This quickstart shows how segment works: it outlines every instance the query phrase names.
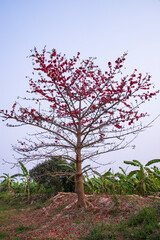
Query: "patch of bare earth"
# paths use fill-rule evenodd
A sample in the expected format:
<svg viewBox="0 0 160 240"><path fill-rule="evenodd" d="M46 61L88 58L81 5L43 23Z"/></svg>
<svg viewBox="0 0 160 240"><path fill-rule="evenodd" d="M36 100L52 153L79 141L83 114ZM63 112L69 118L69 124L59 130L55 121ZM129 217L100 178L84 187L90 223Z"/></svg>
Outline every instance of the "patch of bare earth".
<svg viewBox="0 0 160 240"><path fill-rule="evenodd" d="M102 222L107 225L114 224L118 224L122 221L125 221L131 215L136 212L144 206L151 206L154 202L159 200L159 197L141 197L137 195L122 196L124 195L109 196L105 194L101 195L86 195L86 198L92 203L93 207L87 209L76 209L77 194L73 193L59 193L59 194L51 198L48 205L43 207L40 209L33 210L33 207L29 207L28 209L22 210L17 214L11 216L7 224L2 222L0 225L1 230L9 233L10 239L14 239L16 237L21 240L26 239L47 239L68 240L72 239L75 240L82 239L83 236L89 234L91 228L100 222ZM24 228L24 231L18 232L18 230Z"/></svg>

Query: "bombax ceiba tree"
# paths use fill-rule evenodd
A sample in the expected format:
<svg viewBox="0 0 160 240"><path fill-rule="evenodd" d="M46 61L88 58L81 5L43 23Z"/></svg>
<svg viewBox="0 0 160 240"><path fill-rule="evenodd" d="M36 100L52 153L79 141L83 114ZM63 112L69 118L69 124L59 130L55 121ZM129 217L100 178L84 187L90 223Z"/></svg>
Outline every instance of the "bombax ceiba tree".
<svg viewBox="0 0 160 240"><path fill-rule="evenodd" d="M76 56L68 60L65 55L59 54L54 48L51 52L47 52L45 47L40 54L35 47L31 54L32 62L34 66L33 78L29 78L30 91L26 91L30 96L23 99L32 102L28 103L29 107L23 107L19 103L15 102L10 112L3 110L0 111L2 117L6 120L12 119L18 122L18 126L30 125L38 129L39 131L22 141L18 141L17 145L12 148L22 155L20 159L26 161L35 159L40 160L50 157L61 157L76 163L76 169L77 193L78 197L77 206L87 208L88 204L84 193L82 163L86 160L93 160L94 156L124 148L128 145L126 138L130 135L140 132L143 128L139 120L148 114L140 112L140 105L156 95L158 91L153 90L153 86L151 83L151 76L147 74L144 76L135 69L129 76L122 76L122 69L127 54L126 53L117 59L114 63L108 62L107 71L102 72L100 68L95 65L95 59L80 60L80 53L78 52ZM6 124L12 127L17 125Z"/></svg>

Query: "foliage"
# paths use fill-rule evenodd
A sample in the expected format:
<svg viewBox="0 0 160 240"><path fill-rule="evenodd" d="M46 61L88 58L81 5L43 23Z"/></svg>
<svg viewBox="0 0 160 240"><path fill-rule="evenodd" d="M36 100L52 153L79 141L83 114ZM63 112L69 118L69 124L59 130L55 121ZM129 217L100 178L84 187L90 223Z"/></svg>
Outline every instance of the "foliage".
<svg viewBox="0 0 160 240"><path fill-rule="evenodd" d="M137 214L132 214L127 221L123 222L116 226L117 225L104 225L104 223L94 225L90 231L90 232L91 233L84 237L84 240L96 240L113 239L117 239L117 240L121 237L123 239L129 239L138 240L136 239L142 240L140 239L147 240L159 240L159 229L160 231L159 221L160 213L158 216L156 209L150 206L151 207L144 207L140 210L139 210Z"/></svg>
<svg viewBox="0 0 160 240"><path fill-rule="evenodd" d="M74 190L74 181L73 174L69 168L64 165L64 164L68 163L66 161L60 158L53 158L51 159L39 164L32 169L30 171L30 175L39 185L39 189L42 188L40 185L43 185L44 189L48 190L55 193L61 191L69 192L73 192ZM72 178L68 179L67 174L70 176L72 176Z"/></svg>
<svg viewBox="0 0 160 240"><path fill-rule="evenodd" d="M124 235L128 236L126 237L128 238L136 240L139 239L154 240L152 239L158 240L159 239L158 235L159 235L156 230L160 229L160 227L158 223L158 218L157 213L155 209L151 207L144 207L143 209L138 212L138 214L135 214L130 217L127 222L127 227L131 228L129 231L124 229Z"/></svg>
<svg viewBox="0 0 160 240"><path fill-rule="evenodd" d="M96 177L95 175L92 177L90 179L87 173L85 173L83 178L84 180L84 184L86 193L96 193L101 194L99 193L116 194L137 194L141 195L152 194L160 191L160 169L155 166L150 169L151 168L147 167L153 164L159 163L160 161L159 159L149 161L144 167L139 161L135 160L131 161L124 161L124 163L139 167L140 167L140 169L132 171L127 174L123 168L121 167L118 168L122 171L115 174L113 174L110 168L106 173L102 174L101 174L96 171L93 172L98 176Z"/></svg>
<svg viewBox="0 0 160 240"><path fill-rule="evenodd" d="M132 171L127 174L125 170L121 167L118 168L122 171L114 174L111 171L111 167L105 174L101 174L96 171L93 171L94 175L90 178L87 172L90 167L90 165L85 166L83 169L83 178L85 193L91 194L96 193L100 194L103 193L115 195L116 194L132 194L145 195L157 193L160 191L160 169L155 166L148 168L148 163L144 166L140 163L136 161L136 166L140 166L141 172L143 169L143 174L140 174L140 170L136 170ZM53 159L46 161L42 164L38 164L34 169L30 170L31 175L34 179L30 183L30 193L43 193L49 196L51 193L61 191L71 192L75 191L75 165L72 163L67 163L66 161L58 159L54 160ZM25 189L29 187L28 186L24 178L23 182L15 181L15 177L10 182L10 189L16 193L25 193ZM2 181L0 185L0 192L5 191L8 189L6 181ZM149 161L150 165L154 164L159 162L159 159L155 161ZM147 188L141 189L142 183L142 178ZM127 164L130 164L131 161L127 161ZM19 175L20 174L15 174L14 177ZM144 173L144 180L142 177ZM58 173L62 173L59 176Z"/></svg>
<svg viewBox="0 0 160 240"><path fill-rule="evenodd" d="M109 229L102 223L103 224L99 224L93 227L90 232L90 235L89 235L85 237L84 236L84 240L103 240L105 239L108 240L106 239L110 240L108 239L112 240L117 239L115 234L113 233L109 233L105 230Z"/></svg>
<svg viewBox="0 0 160 240"><path fill-rule="evenodd" d="M12 208L19 209L27 206L27 196L23 194L16 194L14 195L9 192L0 192L0 211L9 209L9 205Z"/></svg>
<svg viewBox="0 0 160 240"><path fill-rule="evenodd" d="M146 163L144 167L138 160L128 161L124 161L125 164L129 164L133 166L139 167L139 170L134 170L129 173L128 178L134 176L134 181L136 185L136 189L137 188L139 193L143 195L144 195L148 192L158 191L160 186L158 186L156 182L156 178L159 177L160 177L160 175L158 176L158 174L147 167L153 164L158 163L160 162L160 159L153 159Z"/></svg>
<svg viewBox="0 0 160 240"><path fill-rule="evenodd" d="M11 176L9 174L3 173L5 175L1 176L0 177L0 178L4 178L5 179L1 182L2 190L8 189L7 190L9 191L12 184L14 180L17 176L16 174L15 174Z"/></svg>
<svg viewBox="0 0 160 240"><path fill-rule="evenodd" d="M12 190L16 193L26 193L26 188L28 188L28 183L27 185L26 181L18 182L20 181L14 181L12 184ZM31 194L36 193L38 193L40 189L38 184L35 180L31 180L33 181L30 181L30 192Z"/></svg>
<svg viewBox="0 0 160 240"><path fill-rule="evenodd" d="M24 174L16 174L17 177L21 177L20 176L25 179L25 194L26 192L26 186L28 190L28 203L30 203L31 198L30 193L31 195L30 188L30 178L29 173L27 169L22 162L19 161L20 166L23 173Z"/></svg>

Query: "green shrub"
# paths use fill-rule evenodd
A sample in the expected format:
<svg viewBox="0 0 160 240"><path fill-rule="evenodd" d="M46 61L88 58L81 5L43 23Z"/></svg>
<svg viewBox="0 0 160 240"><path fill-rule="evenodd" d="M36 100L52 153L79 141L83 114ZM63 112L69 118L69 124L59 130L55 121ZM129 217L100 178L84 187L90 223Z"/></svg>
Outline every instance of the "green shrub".
<svg viewBox="0 0 160 240"><path fill-rule="evenodd" d="M64 166L60 166L60 164L64 164L68 163L64 160L60 158L53 158L51 159L39 164L29 171L31 178L35 180L39 185L39 192L42 193L42 191L46 193L50 192L54 192L56 193L61 191L68 192L73 192L74 190L74 180L72 179L69 180L68 176L64 174L70 171L70 169Z"/></svg>

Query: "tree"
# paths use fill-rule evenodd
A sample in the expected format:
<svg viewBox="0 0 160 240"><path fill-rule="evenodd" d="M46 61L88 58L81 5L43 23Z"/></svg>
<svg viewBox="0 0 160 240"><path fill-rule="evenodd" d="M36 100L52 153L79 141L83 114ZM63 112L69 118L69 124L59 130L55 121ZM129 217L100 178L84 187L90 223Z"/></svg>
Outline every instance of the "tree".
<svg viewBox="0 0 160 240"><path fill-rule="evenodd" d="M67 191L73 192L74 190L74 180L73 176L74 174L69 167L72 164L67 164L67 161L63 160L62 158L58 158L52 157L52 158L36 165L36 166L29 171L31 178L35 180L38 184L42 184L45 188L46 189L52 189L55 193L64 191L69 192ZM65 165L66 163L67 165L67 166ZM68 177L69 175L70 179Z"/></svg>
<svg viewBox="0 0 160 240"><path fill-rule="evenodd" d="M54 49L50 52L46 52L46 47L40 54L35 47L30 56L34 65L34 78L29 78L30 91L28 91L29 97L23 99L32 102L32 107L22 107L19 103L15 102L10 112L3 110L0 111L1 116L6 120L14 119L18 122L18 126L30 125L40 130L40 131L22 141L18 141L18 145L13 147L13 150L22 155L20 161L41 160L46 159L46 157L61 157L76 163L77 194L78 196L77 207L88 207L88 203L85 197L82 172L82 163L87 159L93 160L95 156L105 153L122 149L129 146L130 140L126 141L126 137L132 134L137 134L144 128L138 120L146 116L148 113L141 113L139 107L145 102L157 94L159 92L153 90L151 82L151 77L148 73L143 77L141 73L138 73L136 68L129 76L123 76L121 71L127 54L125 53L115 61L114 65L108 61L108 70L103 73L98 66L95 65L95 58L80 61L80 53L68 60L65 55L60 54ZM8 124L9 127L17 126L16 124Z"/></svg>

